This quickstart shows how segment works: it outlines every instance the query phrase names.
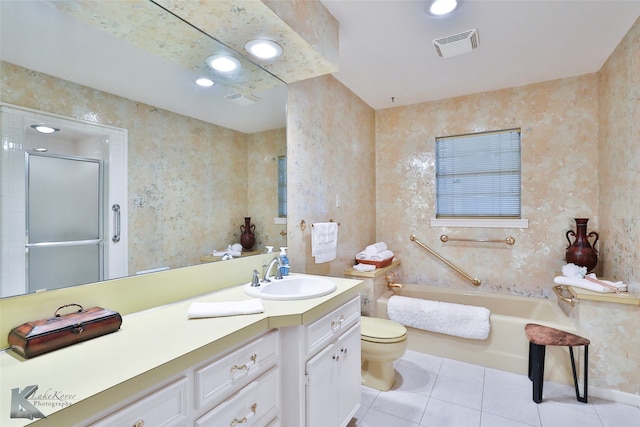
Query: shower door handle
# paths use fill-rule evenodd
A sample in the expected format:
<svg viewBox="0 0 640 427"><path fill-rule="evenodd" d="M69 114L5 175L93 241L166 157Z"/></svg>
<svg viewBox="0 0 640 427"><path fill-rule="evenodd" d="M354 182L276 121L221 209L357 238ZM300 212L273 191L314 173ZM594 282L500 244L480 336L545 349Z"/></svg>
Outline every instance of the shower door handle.
<svg viewBox="0 0 640 427"><path fill-rule="evenodd" d="M114 218L113 216L115 234L113 235L112 240L114 243L118 243L120 240L121 226L120 209L120 205L115 203L112 207L112 211L114 212Z"/></svg>

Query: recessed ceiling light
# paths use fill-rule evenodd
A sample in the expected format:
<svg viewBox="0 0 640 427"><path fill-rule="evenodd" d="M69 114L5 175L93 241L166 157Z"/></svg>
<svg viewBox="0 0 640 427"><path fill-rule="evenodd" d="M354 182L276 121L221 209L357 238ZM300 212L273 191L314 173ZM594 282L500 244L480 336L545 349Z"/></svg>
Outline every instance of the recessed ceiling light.
<svg viewBox="0 0 640 427"><path fill-rule="evenodd" d="M42 125L31 125L31 129L32 128L41 133L46 134L50 134L59 131L59 129L44 125L40 124Z"/></svg>
<svg viewBox="0 0 640 427"><path fill-rule="evenodd" d="M270 40L260 39L251 40L245 44L245 50L254 56L261 59L273 59L278 57L282 55L283 51L280 45Z"/></svg>
<svg viewBox="0 0 640 427"><path fill-rule="evenodd" d="M429 0L425 6L425 10L427 14L434 16L442 16L450 13L454 11L459 5L459 1L455 0Z"/></svg>
<svg viewBox="0 0 640 427"><path fill-rule="evenodd" d="M202 87L210 87L214 85L214 83L211 79L207 78L199 78L195 81L196 83L196 84Z"/></svg>
<svg viewBox="0 0 640 427"><path fill-rule="evenodd" d="M238 59L231 56L227 55L216 54L208 57L205 61L206 64L213 69L222 72L229 72L234 70L240 67L240 63Z"/></svg>

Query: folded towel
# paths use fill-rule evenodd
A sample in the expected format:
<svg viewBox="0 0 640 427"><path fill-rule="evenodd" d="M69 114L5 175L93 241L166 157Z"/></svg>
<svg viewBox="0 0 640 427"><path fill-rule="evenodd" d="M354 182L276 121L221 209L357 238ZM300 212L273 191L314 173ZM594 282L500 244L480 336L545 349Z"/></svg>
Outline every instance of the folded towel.
<svg viewBox="0 0 640 427"><path fill-rule="evenodd" d="M195 302L190 305L188 312L188 318L192 319L196 318L219 317L260 313L264 312L263 305L261 299L255 298L241 301L223 302L211 302L207 303L201 302Z"/></svg>
<svg viewBox="0 0 640 427"><path fill-rule="evenodd" d="M354 264L353 269L362 272L366 272L375 270L377 268L373 265L369 264L361 264L359 263L355 265Z"/></svg>
<svg viewBox="0 0 640 427"><path fill-rule="evenodd" d="M318 264L331 261L336 259L337 253L338 224L334 222L329 222L325 223L314 223L312 229L312 254L315 258L315 263Z"/></svg>
<svg viewBox="0 0 640 427"><path fill-rule="evenodd" d="M617 292L610 288L601 285L586 279L575 277L558 276L554 278L554 283L561 285L567 285L581 288L597 292L604 293ZM615 287L618 291L623 292L627 292L627 285L622 282L613 282L602 280L601 281ZM588 275L593 278L594 275Z"/></svg>
<svg viewBox="0 0 640 427"><path fill-rule="evenodd" d="M484 340L490 335L490 310L484 307L473 306L426 300L395 295L389 298L387 305L388 318L409 327L466 338Z"/></svg>
<svg viewBox="0 0 640 427"><path fill-rule="evenodd" d="M384 251L388 249L386 243L382 242L378 242L373 244L366 247L364 251L366 253L369 255L374 255L380 252Z"/></svg>
<svg viewBox="0 0 640 427"><path fill-rule="evenodd" d="M390 250L385 250L372 255L363 251L356 254L356 260L363 260L380 261L388 259L393 257L394 253Z"/></svg>
<svg viewBox="0 0 640 427"><path fill-rule="evenodd" d="M227 250L223 251L215 251L213 252L213 256L223 256L226 254L228 254L232 256L237 257L241 256L241 251Z"/></svg>

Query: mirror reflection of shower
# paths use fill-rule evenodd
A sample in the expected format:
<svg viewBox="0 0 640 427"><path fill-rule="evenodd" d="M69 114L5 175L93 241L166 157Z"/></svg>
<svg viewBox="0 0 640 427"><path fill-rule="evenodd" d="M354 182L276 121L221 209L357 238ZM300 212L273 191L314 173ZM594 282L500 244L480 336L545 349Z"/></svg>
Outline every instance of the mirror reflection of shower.
<svg viewBox="0 0 640 427"><path fill-rule="evenodd" d="M2 139L0 178L0 211L3 229L0 238L2 256L0 278L0 297L93 282L127 275L127 223L126 219L127 181L127 130L89 123L0 103L0 135ZM35 130L36 125L45 125L54 130L47 134ZM113 210L112 205L119 205L119 210ZM118 239L111 238L118 232Z"/></svg>

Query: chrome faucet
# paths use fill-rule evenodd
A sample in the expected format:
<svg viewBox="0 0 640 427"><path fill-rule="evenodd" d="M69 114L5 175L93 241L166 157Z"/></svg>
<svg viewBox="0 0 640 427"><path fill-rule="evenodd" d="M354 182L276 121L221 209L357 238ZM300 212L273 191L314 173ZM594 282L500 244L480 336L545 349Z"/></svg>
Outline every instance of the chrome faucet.
<svg viewBox="0 0 640 427"><path fill-rule="evenodd" d="M278 255L271 260L271 261L268 265L265 271L263 276L262 283L266 283L270 282L269 277L269 273L272 269L275 264L277 264L277 268L276 273L274 279L279 280L283 278L281 272L281 268L283 265Z"/></svg>

